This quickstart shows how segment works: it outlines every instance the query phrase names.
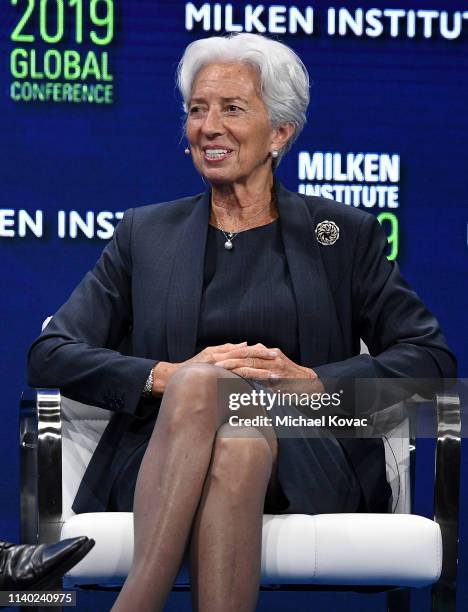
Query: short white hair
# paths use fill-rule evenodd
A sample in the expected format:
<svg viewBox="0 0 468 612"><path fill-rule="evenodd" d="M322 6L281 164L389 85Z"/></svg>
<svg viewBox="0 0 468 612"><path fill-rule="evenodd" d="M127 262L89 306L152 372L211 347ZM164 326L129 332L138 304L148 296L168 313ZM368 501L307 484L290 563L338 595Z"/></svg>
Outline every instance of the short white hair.
<svg viewBox="0 0 468 612"><path fill-rule="evenodd" d="M183 99L183 107L186 114L194 81L201 68L214 62L237 63L246 63L256 68L259 73L262 99L266 106L272 127L277 128L286 123L294 124L294 134L280 152L275 165L290 148L301 132L306 122L306 114L309 101L309 76L305 66L297 54L286 45L258 34L240 33L223 37L211 37L195 41L187 46L177 70L177 83Z"/></svg>

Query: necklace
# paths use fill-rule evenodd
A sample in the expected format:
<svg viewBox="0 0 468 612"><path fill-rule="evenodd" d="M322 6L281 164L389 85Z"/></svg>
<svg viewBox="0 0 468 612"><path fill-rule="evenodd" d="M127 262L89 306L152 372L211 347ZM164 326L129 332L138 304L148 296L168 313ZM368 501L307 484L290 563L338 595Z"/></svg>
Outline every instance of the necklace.
<svg viewBox="0 0 468 612"><path fill-rule="evenodd" d="M269 207L274 201L274 197L269 203L254 215L251 218L246 226L240 229L236 232L227 232L220 227L217 222L215 215L213 215L216 226L223 234L227 241L224 244L224 248L227 250L233 250L233 240L237 237L239 233L249 228L251 221L257 217Z"/></svg>

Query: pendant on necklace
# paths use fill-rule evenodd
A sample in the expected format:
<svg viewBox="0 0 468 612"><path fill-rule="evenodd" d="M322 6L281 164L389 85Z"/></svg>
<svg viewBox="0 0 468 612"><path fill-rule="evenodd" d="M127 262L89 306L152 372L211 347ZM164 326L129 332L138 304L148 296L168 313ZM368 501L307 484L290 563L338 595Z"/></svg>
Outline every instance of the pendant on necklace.
<svg viewBox="0 0 468 612"><path fill-rule="evenodd" d="M233 248L233 244L232 241L236 234L235 234L231 232L223 232L226 238L226 242L224 243L224 247L226 250L230 250Z"/></svg>

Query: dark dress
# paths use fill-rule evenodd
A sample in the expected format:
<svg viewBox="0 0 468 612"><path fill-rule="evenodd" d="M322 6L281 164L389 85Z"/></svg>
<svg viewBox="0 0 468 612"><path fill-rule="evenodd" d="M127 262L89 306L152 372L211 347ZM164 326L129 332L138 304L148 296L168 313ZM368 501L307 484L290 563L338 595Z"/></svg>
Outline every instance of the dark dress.
<svg viewBox="0 0 468 612"><path fill-rule="evenodd" d="M261 343L268 347L278 347L294 362L301 364L298 337L296 303L281 237L279 219L266 225L239 233L233 241L234 248L230 251L224 248L225 237L222 232L210 225L208 232L205 257L203 291L200 312L196 353L209 346L246 341L250 344ZM313 514L332 512L352 512L358 509L361 498L361 491L354 473L339 442L333 438L309 437L296 426L293 437L278 437L278 478L280 485L280 495L275 499L266 499L264 512ZM115 480L111 492L109 510L131 511L137 474L147 443L135 450ZM297 416L302 415L292 406L286 407L274 406L274 414ZM257 390L262 389L261 383L250 382Z"/></svg>

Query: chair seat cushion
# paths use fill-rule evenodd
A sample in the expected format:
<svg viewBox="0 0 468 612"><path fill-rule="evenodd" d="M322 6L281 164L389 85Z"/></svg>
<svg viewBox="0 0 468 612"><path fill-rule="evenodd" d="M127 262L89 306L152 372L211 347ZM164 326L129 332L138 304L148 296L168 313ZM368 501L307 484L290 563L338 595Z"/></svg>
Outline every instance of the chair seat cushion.
<svg viewBox="0 0 468 612"><path fill-rule="evenodd" d="M317 585L386 585L422 587L437 581L441 573L442 549L440 528L435 522L420 516L405 514L342 514L313 515L263 515L262 585L299 583ZM109 586L122 584L130 568L133 551L133 515L129 513L108 513L78 514L67 520L62 529L62 539L82 535L86 535L95 539L96 545L86 557L65 576L64 587L92 584ZM183 563L176 584L188 584L187 564Z"/></svg>

